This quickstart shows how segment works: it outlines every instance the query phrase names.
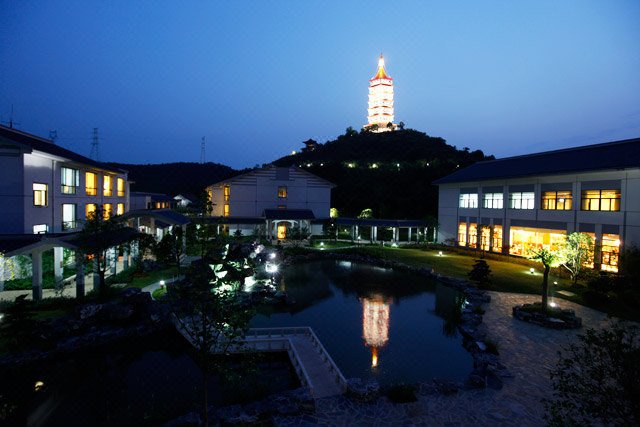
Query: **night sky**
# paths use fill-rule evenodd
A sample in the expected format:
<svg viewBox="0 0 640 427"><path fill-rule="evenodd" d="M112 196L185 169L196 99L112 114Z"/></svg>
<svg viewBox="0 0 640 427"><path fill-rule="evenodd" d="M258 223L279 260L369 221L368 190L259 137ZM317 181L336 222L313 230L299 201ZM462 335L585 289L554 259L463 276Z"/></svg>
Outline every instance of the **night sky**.
<svg viewBox="0 0 640 427"><path fill-rule="evenodd" d="M378 54L384 52L388 72L395 81L396 120L430 135L443 137L452 145L482 150L498 157L640 136L640 1L620 1L385 2L325 1L165 1L0 1L0 121L7 124L13 103L15 127L44 136L57 129L59 144L88 156L93 127L100 129L102 160L135 163L199 161L201 136L207 136L207 159L239 168L267 162L300 148L302 141L312 137L322 143L344 132L347 125L359 129L366 121L368 79L375 74Z"/></svg>

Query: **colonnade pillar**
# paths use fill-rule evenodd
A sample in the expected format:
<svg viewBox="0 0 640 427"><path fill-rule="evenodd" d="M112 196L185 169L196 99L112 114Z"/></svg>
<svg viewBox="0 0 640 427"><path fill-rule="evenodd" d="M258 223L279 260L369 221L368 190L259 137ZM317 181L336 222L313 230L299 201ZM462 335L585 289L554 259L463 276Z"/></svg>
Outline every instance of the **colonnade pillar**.
<svg viewBox="0 0 640 427"><path fill-rule="evenodd" d="M31 253L32 261L32 297L34 301L38 301L42 299L42 251L36 250Z"/></svg>
<svg viewBox="0 0 640 427"><path fill-rule="evenodd" d="M76 276L76 298L80 299L84 298L85 294L85 285L84 262L84 254L79 251L75 251Z"/></svg>

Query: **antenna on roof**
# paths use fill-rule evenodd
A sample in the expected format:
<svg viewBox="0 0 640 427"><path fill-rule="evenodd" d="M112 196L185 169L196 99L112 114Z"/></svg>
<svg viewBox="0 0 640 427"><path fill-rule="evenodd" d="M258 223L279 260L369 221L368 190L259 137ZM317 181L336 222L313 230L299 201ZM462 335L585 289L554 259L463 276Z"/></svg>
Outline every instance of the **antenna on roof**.
<svg viewBox="0 0 640 427"><path fill-rule="evenodd" d="M203 135L201 142L201 148L200 159L200 163L203 164L206 162L205 148L206 144L205 142L205 138Z"/></svg>
<svg viewBox="0 0 640 427"><path fill-rule="evenodd" d="M16 123L13 119L14 111L14 106L12 103L11 108L11 113L10 118L8 124L9 128L13 129L15 123L16 124L21 124L17 122Z"/></svg>
<svg viewBox="0 0 640 427"><path fill-rule="evenodd" d="M93 136L91 146L90 154L90 158L96 161L100 161L99 146L98 128L93 128Z"/></svg>
<svg viewBox="0 0 640 427"><path fill-rule="evenodd" d="M49 138L53 144L56 144L56 141L58 137L57 132L57 130L50 130L49 133Z"/></svg>

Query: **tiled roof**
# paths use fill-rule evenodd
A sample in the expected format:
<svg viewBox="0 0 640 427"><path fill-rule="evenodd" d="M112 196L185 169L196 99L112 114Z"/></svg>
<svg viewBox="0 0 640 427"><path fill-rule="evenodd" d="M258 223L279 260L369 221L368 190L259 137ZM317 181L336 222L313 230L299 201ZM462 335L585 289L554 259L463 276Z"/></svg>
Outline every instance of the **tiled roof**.
<svg viewBox="0 0 640 427"><path fill-rule="evenodd" d="M287 220L316 219L312 211L308 209L264 209L264 216L266 219Z"/></svg>
<svg viewBox="0 0 640 427"><path fill-rule="evenodd" d="M640 138L631 139L578 147L481 162L474 164L435 181L434 184L481 181L532 176L548 175L634 168L640 168Z"/></svg>
<svg viewBox="0 0 640 427"><path fill-rule="evenodd" d="M126 171L111 167L101 162L96 161L81 155L55 144L51 141L19 130L0 125L0 142L7 140L25 146L30 147L31 149L67 159L72 161L109 171L121 173Z"/></svg>

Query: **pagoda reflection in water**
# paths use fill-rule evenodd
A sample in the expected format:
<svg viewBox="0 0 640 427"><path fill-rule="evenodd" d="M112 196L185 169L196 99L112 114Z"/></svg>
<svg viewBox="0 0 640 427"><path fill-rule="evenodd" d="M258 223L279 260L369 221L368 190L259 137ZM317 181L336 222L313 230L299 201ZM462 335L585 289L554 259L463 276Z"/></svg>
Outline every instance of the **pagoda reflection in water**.
<svg viewBox="0 0 640 427"><path fill-rule="evenodd" d="M361 301L363 305L363 337L366 345L371 348L372 356L371 368L376 368L378 364L378 350L386 345L389 339L389 328L390 306L391 301L386 301L382 295L375 294L368 298L363 298Z"/></svg>

